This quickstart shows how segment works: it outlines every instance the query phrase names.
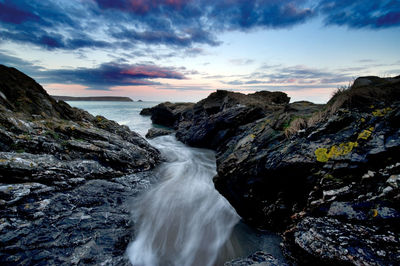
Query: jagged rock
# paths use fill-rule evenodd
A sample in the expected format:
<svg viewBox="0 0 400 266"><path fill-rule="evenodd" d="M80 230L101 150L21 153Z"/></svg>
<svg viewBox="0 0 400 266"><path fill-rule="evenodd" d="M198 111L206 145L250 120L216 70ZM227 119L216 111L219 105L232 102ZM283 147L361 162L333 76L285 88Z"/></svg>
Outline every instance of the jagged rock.
<svg viewBox="0 0 400 266"><path fill-rule="evenodd" d="M244 259L236 259L225 263L224 266L257 266L255 265L262 266L270 266L287 265L281 262L280 262L270 254L267 253L263 251L258 251Z"/></svg>
<svg viewBox="0 0 400 266"><path fill-rule="evenodd" d="M174 133L174 130L162 128L150 128L147 133L145 137L149 139L151 139L160 136L169 135Z"/></svg>
<svg viewBox="0 0 400 266"><path fill-rule="evenodd" d="M386 244L393 253L398 254L399 243L374 242L379 249L369 245L370 238L363 239L362 231L385 235L391 229L398 242L400 217L399 211L400 207L399 185L395 178L400 172L400 77L392 78L364 77L357 80L350 89L338 91L326 105L316 105L306 102L288 103L287 97L279 96L278 100L270 101L264 99L257 101L255 96L249 96L223 91L217 91L184 112L174 122L177 138L190 145L211 148L217 151L217 166L218 174L214 179L215 188L227 198L241 216L249 223L257 227L283 231L292 226L298 233L284 243L299 263L308 262L335 264L368 264L381 263L391 265L399 264L396 255L381 259ZM305 241L302 236L316 231L320 232L322 241L315 239L316 243L330 242L330 229L348 225L350 229L344 231L342 237L350 236L353 228L356 232L348 247L353 257L342 258L341 251L329 245L328 257L322 257L320 249L307 249L313 239ZM369 251L364 255L353 252L359 243ZM319 227L312 227L314 220Z"/></svg>
<svg viewBox="0 0 400 266"><path fill-rule="evenodd" d="M130 265L124 253L133 233L128 204L133 196L149 186L154 173L148 171L157 165L160 160L160 153L143 138L128 128L100 116L94 117L87 112L70 106L62 101L56 101L46 93L44 89L32 79L17 70L0 65L0 265L84 265L88 264L105 265Z"/></svg>
<svg viewBox="0 0 400 266"><path fill-rule="evenodd" d="M175 103L165 102L151 108L147 108L143 109L140 113L142 115L150 115L153 123L173 128L176 122L180 121L182 113L189 109L193 107L194 103Z"/></svg>
<svg viewBox="0 0 400 266"><path fill-rule="evenodd" d="M60 189L38 183L28 183L0 186L0 194L2 198L8 196L6 205L0 204L0 260L3 265L31 265L35 264L48 265L76 265L87 264L98 265L102 264L111 265L130 265L128 259L124 253L127 245L132 238L134 233L129 204L133 196L149 186L152 173L148 172L142 172L127 176L105 180L75 180L80 185L71 190Z"/></svg>
<svg viewBox="0 0 400 266"><path fill-rule="evenodd" d="M85 111L71 107L63 101L56 101L45 92L43 88L32 79L15 69L0 66L0 90L4 96L1 100L3 105L0 111L0 149L2 156L0 167L1 182L7 182L21 178L28 179L31 168L37 168L33 180L43 179L52 180L60 177L67 178L78 174L79 170L76 165L76 160L82 160L91 167L82 166L82 176L89 178L104 178L111 176L118 176L144 170L148 170L155 166L159 160L159 152L148 144L143 138L136 133L129 130L128 126L122 126L101 116L94 117ZM15 164L23 159L26 163L23 170ZM58 166L52 168L50 162ZM43 168L36 167L39 162ZM54 175L53 179L44 177ZM13 154L17 152L24 155Z"/></svg>
<svg viewBox="0 0 400 266"><path fill-rule="evenodd" d="M307 217L290 230L285 233L285 240L291 243L291 250L287 254L303 265L309 264L318 265L398 265L400 262L400 242L397 234L389 230L378 230L373 227L365 226L352 223L343 223L338 220L329 218L317 218Z"/></svg>

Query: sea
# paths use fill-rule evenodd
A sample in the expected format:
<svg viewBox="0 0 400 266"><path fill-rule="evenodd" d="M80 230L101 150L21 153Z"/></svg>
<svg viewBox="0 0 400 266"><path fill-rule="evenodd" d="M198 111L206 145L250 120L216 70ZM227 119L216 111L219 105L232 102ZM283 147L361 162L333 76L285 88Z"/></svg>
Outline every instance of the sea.
<svg viewBox="0 0 400 266"><path fill-rule="evenodd" d="M280 262L286 262L279 247L281 237L271 232L255 230L247 226L229 203L214 187L212 179L216 174L216 161L214 151L190 147L178 141L174 135L158 137L147 141L161 152L166 161L156 168L154 172L158 177L158 181L147 190L132 200L131 210L134 227L133 238L126 251L130 261L133 265L148 266L167 265L178 266L205 266L224 265L224 262L249 255L257 251L262 250L274 256ZM69 101L69 105L83 109L94 115L100 115L127 126L144 137L150 127L160 127L151 123L150 117L139 115L141 109L156 106L159 102L119 102Z"/></svg>

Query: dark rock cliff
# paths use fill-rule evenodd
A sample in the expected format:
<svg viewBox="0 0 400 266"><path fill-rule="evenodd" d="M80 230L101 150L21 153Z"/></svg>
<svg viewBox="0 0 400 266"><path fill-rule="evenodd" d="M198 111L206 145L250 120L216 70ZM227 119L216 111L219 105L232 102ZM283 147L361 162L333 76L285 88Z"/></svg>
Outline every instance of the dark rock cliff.
<svg viewBox="0 0 400 266"><path fill-rule="evenodd" d="M128 204L132 196L148 186L152 174L144 171L153 168L160 160L160 154L139 135L128 128L100 116L95 117L82 110L70 107L67 103L53 99L37 82L17 70L0 65L0 265L79 265L85 264L130 265L123 253L133 233Z"/></svg>
<svg viewBox="0 0 400 266"><path fill-rule="evenodd" d="M246 221L256 227L273 229L284 233L286 255L299 263L336 264L376 264L395 265L400 262L399 224L400 220L400 156L400 76L395 78L362 77L356 80L351 88L338 91L326 105L317 105L307 102L290 103L285 94L265 92L249 95L220 91L212 94L192 107L174 115L177 119L167 123L175 128L178 139L190 145L216 149L218 174L214 179L216 189L225 196Z"/></svg>

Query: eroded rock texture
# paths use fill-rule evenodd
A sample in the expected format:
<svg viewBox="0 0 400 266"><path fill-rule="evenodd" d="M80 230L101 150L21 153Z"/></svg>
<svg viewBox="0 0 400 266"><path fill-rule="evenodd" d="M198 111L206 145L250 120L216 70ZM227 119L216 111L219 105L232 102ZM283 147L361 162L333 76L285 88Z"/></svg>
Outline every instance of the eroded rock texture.
<svg viewBox="0 0 400 266"><path fill-rule="evenodd" d="M148 186L153 173L143 171L150 170L160 161L160 154L139 135L128 128L100 116L95 117L82 110L70 107L67 103L55 100L47 94L43 88L32 79L15 69L0 65L0 265L76 265L93 264L114 265L129 264L124 254L127 245L133 234L129 211L130 198Z"/></svg>

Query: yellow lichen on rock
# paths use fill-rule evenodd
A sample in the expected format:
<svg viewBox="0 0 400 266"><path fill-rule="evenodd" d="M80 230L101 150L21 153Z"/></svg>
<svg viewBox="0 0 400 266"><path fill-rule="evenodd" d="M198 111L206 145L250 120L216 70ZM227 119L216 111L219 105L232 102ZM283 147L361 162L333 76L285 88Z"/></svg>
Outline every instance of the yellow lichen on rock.
<svg viewBox="0 0 400 266"><path fill-rule="evenodd" d="M358 146L358 143L356 142L349 142L345 143L341 143L339 146L335 145L332 146L328 154L329 159L330 158L333 158L345 155L349 153L353 150L353 148Z"/></svg>
<svg viewBox="0 0 400 266"><path fill-rule="evenodd" d="M374 129L374 127L369 127L371 128L363 130L359 135L358 134L357 140L361 139L366 140L370 137Z"/></svg>
<svg viewBox="0 0 400 266"><path fill-rule="evenodd" d="M385 116L388 112L392 111L392 108L388 107L387 108L379 109L374 110L372 113L373 116L377 117L381 117Z"/></svg>
<svg viewBox="0 0 400 266"><path fill-rule="evenodd" d="M327 162L329 159L334 158L348 154L353 150L353 148L358 146L358 142L345 142L347 143L342 143L339 145L334 145L329 149L329 153L327 148L318 148L315 152L316 157L318 162Z"/></svg>
<svg viewBox="0 0 400 266"><path fill-rule="evenodd" d="M322 162L327 162L329 159L327 152L327 149L325 148L319 148L315 150L315 154L317 159L317 161Z"/></svg>

